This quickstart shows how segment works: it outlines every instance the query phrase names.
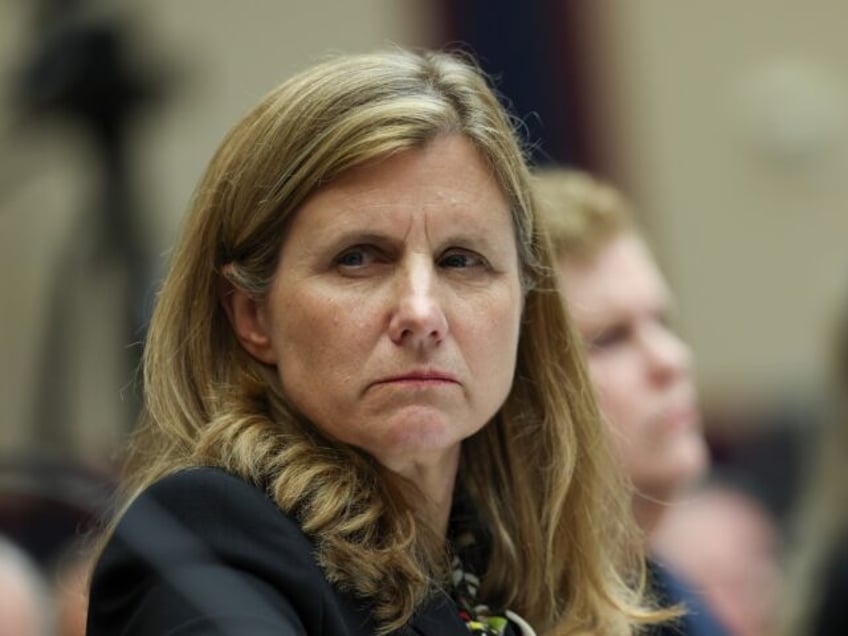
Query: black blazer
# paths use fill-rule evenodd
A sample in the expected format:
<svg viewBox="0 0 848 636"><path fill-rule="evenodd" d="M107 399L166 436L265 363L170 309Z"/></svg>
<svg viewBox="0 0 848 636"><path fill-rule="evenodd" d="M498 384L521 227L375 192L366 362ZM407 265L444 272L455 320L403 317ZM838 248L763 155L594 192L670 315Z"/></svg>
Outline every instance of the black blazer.
<svg viewBox="0 0 848 636"><path fill-rule="evenodd" d="M314 546L293 520L259 489L242 480L215 468L195 468L169 476L147 489L127 510L96 566L92 582L87 629L87 636L152 636L169 635L262 636L315 635L352 636L373 634L375 629L369 605L335 589L327 580L313 557ZM433 598L400 633L439 636L468 636L468 631L451 599L444 595Z"/></svg>

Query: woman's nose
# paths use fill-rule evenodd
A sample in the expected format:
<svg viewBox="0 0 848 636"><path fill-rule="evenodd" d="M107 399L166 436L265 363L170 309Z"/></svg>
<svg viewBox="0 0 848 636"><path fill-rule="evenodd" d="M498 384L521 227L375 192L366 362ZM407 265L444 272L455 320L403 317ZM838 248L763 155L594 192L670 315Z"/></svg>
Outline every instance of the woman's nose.
<svg viewBox="0 0 848 636"><path fill-rule="evenodd" d="M658 380L662 381L690 372L691 360L691 352L687 344L673 331L664 325L656 325L646 338L645 348L649 361L651 372Z"/></svg>
<svg viewBox="0 0 848 636"><path fill-rule="evenodd" d="M448 333L448 322L439 296L438 275L435 266L430 259L420 258L399 269L395 289L395 301L389 325L389 335L396 344L420 347L437 346Z"/></svg>

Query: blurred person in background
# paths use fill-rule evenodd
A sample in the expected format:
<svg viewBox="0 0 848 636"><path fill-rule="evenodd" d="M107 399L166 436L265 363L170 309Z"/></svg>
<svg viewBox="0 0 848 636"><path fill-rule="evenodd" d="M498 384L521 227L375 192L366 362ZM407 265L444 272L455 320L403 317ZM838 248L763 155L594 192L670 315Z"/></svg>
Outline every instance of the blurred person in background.
<svg viewBox="0 0 848 636"><path fill-rule="evenodd" d="M42 572L25 551L0 534L0 635L5 636L49 636L54 633L52 629L52 607L49 590Z"/></svg>
<svg viewBox="0 0 848 636"><path fill-rule="evenodd" d="M583 354L557 292L553 255L534 215L526 163L511 122L474 63L467 56L397 50L375 54L338 56L296 75L271 92L227 134L202 178L152 316L144 357L145 413L130 448L123 500L93 573L87 634L388 634L596 634L624 636L676 613L653 608L637 575L645 560L626 492L589 385Z"/></svg>
<svg viewBox="0 0 848 636"><path fill-rule="evenodd" d="M838 316L833 344L830 397L828 410L808 464L806 491L800 499L796 514L794 533L787 560L787 581L781 632L783 636L828 636L848 633L848 469L848 351L848 305L844 305L842 314Z"/></svg>
<svg viewBox="0 0 848 636"><path fill-rule="evenodd" d="M647 539L669 506L708 469L708 450L701 428L690 350L671 327L672 298L646 242L638 230L629 205L618 190L582 171L553 167L537 169L533 182L535 201L551 239L557 260L562 294L587 350L590 374L612 443L633 485L632 508ZM653 633L712 635L727 633L693 591L679 578L652 560L650 573L655 590L667 602L684 604L688 611L678 624Z"/></svg>
<svg viewBox="0 0 848 636"><path fill-rule="evenodd" d="M783 576L781 557L781 539L779 525L762 502L742 486L713 477L698 485L683 501L669 505L650 538L650 543L657 558L683 576L702 593L707 603L733 636L771 636L775 633Z"/></svg>

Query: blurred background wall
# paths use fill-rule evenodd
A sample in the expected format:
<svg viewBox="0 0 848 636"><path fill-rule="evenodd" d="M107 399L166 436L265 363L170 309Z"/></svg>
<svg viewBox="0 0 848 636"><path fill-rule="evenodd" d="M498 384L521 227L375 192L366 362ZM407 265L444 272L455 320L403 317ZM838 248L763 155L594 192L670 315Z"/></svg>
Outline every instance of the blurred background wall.
<svg viewBox="0 0 848 636"><path fill-rule="evenodd" d="M848 113L848 41L841 35L848 20L848 5L822 0L801 7L785 0L747 2L744 10L730 2L701 3L694 7L666 1L638 3L608 1L592 4L593 76L597 78L596 107L604 113L597 131L614 173L638 198L664 258L678 296L682 323L696 351L705 400L719 404L806 399L821 381L827 362L831 323L848 289L848 198L846 128Z"/></svg>
<svg viewBox="0 0 848 636"><path fill-rule="evenodd" d="M125 330L119 290L127 281L106 241L116 238L105 226L131 215L136 242L147 260L144 287L136 290L142 313L148 312L155 285L196 181L226 129L268 90L294 72L331 51L361 51L395 42L417 45L431 40L432 18L424 3L402 0L279 2L270 0L251 2L249 9L237 3L199 0L108 2L5 2L0 5L2 158L0 162L0 247L2 296L0 411L2 447L70 453L96 461L108 456L126 431L134 380L124 361L133 356L143 332ZM126 158L124 201L103 213L104 173L94 126L70 115L72 99L38 114L21 103L23 72L32 71L58 29L75 29L81 23L111 34L120 42L120 76L142 86L121 120ZM96 62L81 72L82 57L103 55L96 42L100 34L85 32L81 42L66 37L58 60L38 68L40 83L59 82L51 75L104 73ZM44 417L44 402L61 402L63 406ZM120 81L112 81L106 92L114 92Z"/></svg>
<svg viewBox="0 0 848 636"><path fill-rule="evenodd" d="M729 0L707 3L537 0L520 4L503 0L338 0L226 2L222 0L47 2L3 0L0 7L0 452L4 457L51 456L107 467L129 427L135 408L132 372L155 288L196 180L226 129L269 88L328 52L364 51L394 43L418 46L461 44L477 53L526 129L536 163L571 163L611 177L636 200L678 297L680 327L695 349L708 424L717 430L774 423L788 410L815 404L827 368L830 324L848 289L846 142L848 43L843 36L848 5L834 1L750 0L743 10ZM109 33L120 49L96 49L92 68L60 31L82 25ZM76 72L85 87L95 78L122 78L91 103L60 84ZM101 131L91 115L110 111L112 126ZM118 63L102 68L107 51Z"/></svg>

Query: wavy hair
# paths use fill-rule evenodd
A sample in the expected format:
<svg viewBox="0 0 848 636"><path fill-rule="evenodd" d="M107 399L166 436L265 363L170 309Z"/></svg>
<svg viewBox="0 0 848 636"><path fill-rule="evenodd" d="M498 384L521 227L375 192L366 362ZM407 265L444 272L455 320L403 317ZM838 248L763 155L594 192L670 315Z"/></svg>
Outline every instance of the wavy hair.
<svg viewBox="0 0 848 636"><path fill-rule="evenodd" d="M489 165L510 206L521 265L525 304L514 384L502 408L484 429L465 441L457 488L468 494L490 533L492 558L483 578L481 602L513 608L544 633L625 635L660 616L642 598L641 547L629 509L628 492L609 453L577 340L557 294L552 249L535 221L526 165L516 126L471 58L460 54L398 50L330 58L291 78L265 97L224 138L197 189L150 324L143 360L145 411L130 444L124 498L127 505L142 489L169 473L197 465L219 466L260 486L315 539L317 559L331 583L371 603L382 634L405 624L429 592L444 581L444 548L415 517L405 485L361 450L330 440L288 404L274 370L254 359L239 345L218 298L224 279L261 299L269 287L288 222L311 193L352 167L425 144L441 135L461 135L470 140Z"/></svg>

